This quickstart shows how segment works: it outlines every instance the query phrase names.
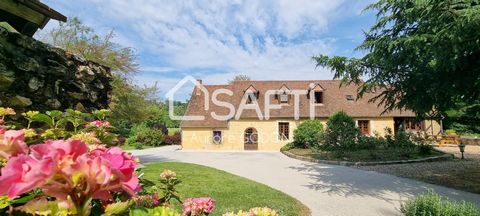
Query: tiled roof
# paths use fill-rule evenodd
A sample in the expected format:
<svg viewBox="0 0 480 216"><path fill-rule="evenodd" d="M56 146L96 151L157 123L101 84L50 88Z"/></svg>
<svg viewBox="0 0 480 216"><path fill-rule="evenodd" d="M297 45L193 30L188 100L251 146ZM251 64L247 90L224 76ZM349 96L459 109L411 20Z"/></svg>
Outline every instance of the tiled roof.
<svg viewBox="0 0 480 216"><path fill-rule="evenodd" d="M233 92L233 96L223 94L219 94L217 98L220 101L224 101L233 104L237 112L242 99L247 89L254 89L258 90L258 104L264 116L265 92L269 90L280 90L284 85L291 90L308 90L312 84L320 86L323 90L323 105L319 105L315 106L315 117L320 118L326 118L338 111L342 110L352 117L411 117L415 116L414 112L395 110L382 114L384 108L368 101L379 92L365 94L362 99L354 100L347 100L347 95L352 95L355 99L358 86L354 85L340 86L340 80L305 80L303 81L236 81L228 85L204 85L210 95L209 110L205 112L204 105L204 93L197 94L197 88L193 90L185 115L198 115L205 116L205 121L182 121L181 127L226 127L229 121L219 121L214 119L210 113L214 112L220 115L228 115L229 109L221 106L217 106L213 103L211 98L214 91L218 89L227 89ZM293 96L289 96L288 104L282 104L282 109L274 109L270 110L270 118L294 118L294 103ZM309 98L305 95L300 95L299 102L299 117L308 119L310 111ZM251 109L245 109L241 114L241 119L254 118L258 118L256 111ZM270 98L270 104L278 104L278 101L273 94Z"/></svg>

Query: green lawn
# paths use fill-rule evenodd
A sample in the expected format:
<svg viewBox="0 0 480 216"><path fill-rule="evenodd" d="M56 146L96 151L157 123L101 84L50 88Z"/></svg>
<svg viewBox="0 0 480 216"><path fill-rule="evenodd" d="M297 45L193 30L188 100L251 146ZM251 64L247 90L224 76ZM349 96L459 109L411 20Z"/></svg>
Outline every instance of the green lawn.
<svg viewBox="0 0 480 216"><path fill-rule="evenodd" d="M127 145L123 145L119 147L122 148L124 150L138 150L138 149L134 147L136 146ZM146 145L142 146L142 149L154 148L154 146L144 146Z"/></svg>
<svg viewBox="0 0 480 216"><path fill-rule="evenodd" d="M443 154L436 151L432 151L431 154L423 155L418 152L414 152L407 154L401 149L384 149L364 150L346 151L341 153L334 151L320 151L309 149L294 148L287 151L296 155L309 157L321 160L335 160L344 161L361 162L384 161L402 160L409 159L415 159L441 155Z"/></svg>
<svg viewBox="0 0 480 216"><path fill-rule="evenodd" d="M310 215L308 208L295 199L286 194L262 184L223 171L208 167L194 164L174 162L164 162L160 163L154 163L146 164L146 166L142 171L147 179L158 182L160 172L165 169L169 169L175 171L182 182L177 189L183 198L208 196L216 199L216 208L211 215L215 216L230 211L247 210L253 207L262 207L266 206L275 209L281 216L303 216ZM179 211L181 207L179 203L174 203Z"/></svg>

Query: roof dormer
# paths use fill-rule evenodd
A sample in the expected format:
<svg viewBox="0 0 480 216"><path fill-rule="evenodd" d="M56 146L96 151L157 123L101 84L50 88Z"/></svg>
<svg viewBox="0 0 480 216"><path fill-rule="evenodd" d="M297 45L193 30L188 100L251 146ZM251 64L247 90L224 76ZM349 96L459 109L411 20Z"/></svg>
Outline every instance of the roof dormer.
<svg viewBox="0 0 480 216"><path fill-rule="evenodd" d="M324 102L324 95L323 93L326 89L321 86L320 84L316 83L310 83L309 88L307 95L307 97L309 100L312 94L313 100L313 102L316 104L323 104Z"/></svg>
<svg viewBox="0 0 480 216"><path fill-rule="evenodd" d="M277 91L276 89L275 99L278 100L279 103L284 103L284 104L288 103L290 95L291 90L290 89L286 84L282 84L282 85Z"/></svg>
<svg viewBox="0 0 480 216"><path fill-rule="evenodd" d="M252 85L251 85L246 89L244 90L244 94L247 95L248 99L247 97L247 104L249 104L253 103L254 99L256 101L259 97L259 91Z"/></svg>

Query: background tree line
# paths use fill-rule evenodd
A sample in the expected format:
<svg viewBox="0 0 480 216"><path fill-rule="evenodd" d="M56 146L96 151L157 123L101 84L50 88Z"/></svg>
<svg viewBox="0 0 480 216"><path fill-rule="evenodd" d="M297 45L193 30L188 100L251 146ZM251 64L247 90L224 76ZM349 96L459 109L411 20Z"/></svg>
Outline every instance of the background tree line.
<svg viewBox="0 0 480 216"><path fill-rule="evenodd" d="M164 125L169 128L178 128L181 122L172 120L168 117L168 103L161 101L158 97L158 90L156 86L148 87L135 85L132 78L140 69L135 52L132 48L122 46L113 42L115 35L113 29L105 35L100 35L93 29L83 24L77 16L69 19L66 23L61 23L56 27L40 35L41 40L52 45L63 49L79 56L85 59L99 63L110 68L114 76L112 95L110 106L112 113L112 124L126 137L134 125L145 123L148 119L149 125ZM186 103L175 101L175 112L179 115L183 115L186 109Z"/></svg>

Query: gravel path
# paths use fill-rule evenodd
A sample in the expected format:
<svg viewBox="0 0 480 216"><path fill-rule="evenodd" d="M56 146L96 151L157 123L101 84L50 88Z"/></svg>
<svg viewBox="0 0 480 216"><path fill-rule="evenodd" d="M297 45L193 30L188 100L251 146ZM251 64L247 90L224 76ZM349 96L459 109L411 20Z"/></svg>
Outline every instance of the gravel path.
<svg viewBox="0 0 480 216"><path fill-rule="evenodd" d="M466 145L464 154L465 158L470 159L475 159L480 160L480 146L474 145ZM454 157L460 158L461 156L461 154L459 150L459 147L455 145L445 145L447 146L439 147L434 147L437 149L444 152L453 154L456 156Z"/></svg>
<svg viewBox="0 0 480 216"><path fill-rule="evenodd" d="M450 161L446 161L430 162L407 164L380 165L372 166L362 166L356 167L363 170L373 171L409 178L415 179L426 182L459 189L480 194L480 160L454 160Z"/></svg>
<svg viewBox="0 0 480 216"><path fill-rule="evenodd" d="M416 194L424 192L431 188L437 192L452 199L465 200L480 203L480 195L429 184L385 174L348 167L313 163L296 160L288 157L278 152L190 152L177 150L175 146L132 151L131 152L139 157L142 162L174 161L200 164L223 170L267 185L291 195L309 207L313 216L330 215L353 215L357 216L368 215L400 215L399 208L402 202Z"/></svg>

